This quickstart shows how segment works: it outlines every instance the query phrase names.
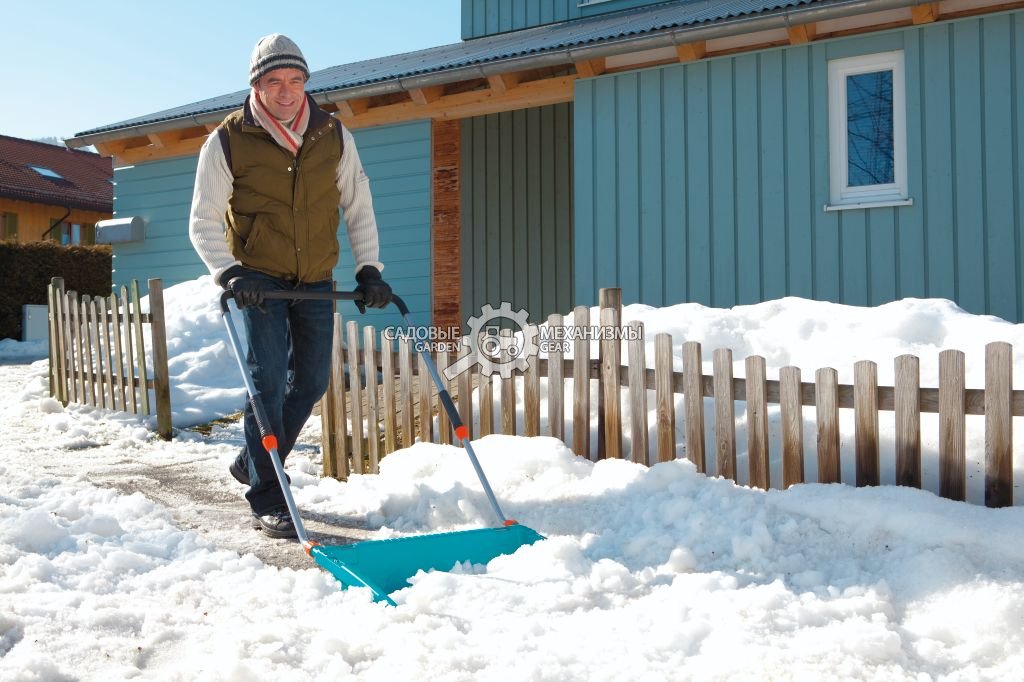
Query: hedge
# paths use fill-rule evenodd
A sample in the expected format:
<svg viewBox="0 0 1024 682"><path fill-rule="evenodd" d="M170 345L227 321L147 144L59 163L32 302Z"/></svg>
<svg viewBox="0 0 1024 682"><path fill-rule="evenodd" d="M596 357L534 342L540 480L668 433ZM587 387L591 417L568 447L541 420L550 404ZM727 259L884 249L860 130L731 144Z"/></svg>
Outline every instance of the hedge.
<svg viewBox="0 0 1024 682"><path fill-rule="evenodd" d="M26 304L47 304L47 289L52 277L64 277L66 289L76 291L81 295L108 296L112 289L112 252L109 246L62 246L52 242L33 242L28 244L0 243L0 338L22 339L22 306Z"/></svg>

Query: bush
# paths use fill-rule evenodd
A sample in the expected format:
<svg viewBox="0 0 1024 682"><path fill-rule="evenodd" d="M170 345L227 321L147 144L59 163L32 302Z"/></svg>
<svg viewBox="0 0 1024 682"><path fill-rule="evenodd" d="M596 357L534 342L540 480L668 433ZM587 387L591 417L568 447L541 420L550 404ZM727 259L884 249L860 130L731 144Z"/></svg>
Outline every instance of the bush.
<svg viewBox="0 0 1024 682"><path fill-rule="evenodd" d="M0 337L21 340L22 306L26 304L47 304L47 288L52 277L64 277L66 290L77 291L80 295L101 296L109 295L112 289L112 252L109 246L61 246L52 242L35 242L24 244L0 243Z"/></svg>

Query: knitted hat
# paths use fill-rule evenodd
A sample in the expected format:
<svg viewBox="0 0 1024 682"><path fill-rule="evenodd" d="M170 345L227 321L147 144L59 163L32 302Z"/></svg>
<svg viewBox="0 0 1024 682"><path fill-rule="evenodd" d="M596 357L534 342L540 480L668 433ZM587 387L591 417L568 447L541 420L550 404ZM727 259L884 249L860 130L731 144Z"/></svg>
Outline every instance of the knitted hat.
<svg viewBox="0 0 1024 682"><path fill-rule="evenodd" d="M300 49L292 40L281 34L271 34L260 39L254 48L250 58L249 81L251 85L267 73L273 70L281 68L294 68L302 71L306 78L309 78L308 66Z"/></svg>

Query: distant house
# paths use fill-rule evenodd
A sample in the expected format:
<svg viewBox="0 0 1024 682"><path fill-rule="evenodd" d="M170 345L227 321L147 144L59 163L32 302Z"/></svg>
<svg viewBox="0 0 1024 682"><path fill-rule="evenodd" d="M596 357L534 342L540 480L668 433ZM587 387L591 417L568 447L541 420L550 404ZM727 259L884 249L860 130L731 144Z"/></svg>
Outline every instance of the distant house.
<svg viewBox="0 0 1024 682"><path fill-rule="evenodd" d="M94 244L96 223L113 215L113 175L111 159L93 153L0 135L0 240L24 243L49 239L64 244Z"/></svg>
<svg viewBox="0 0 1024 682"><path fill-rule="evenodd" d="M599 287L620 286L626 301L662 305L688 301L727 307L791 295L871 306L904 297L949 297L970 311L1024 321L1024 3L1001 0L673 0L463 0L463 43L317 70L307 85L318 102L353 129L376 195L387 280L435 325L463 321L486 303L526 307L534 321L577 304L594 304ZM115 281L161 275L171 284L205 272L188 243L187 220L197 151L204 138L247 94L240 91L79 133L68 145L91 145L116 159L117 214L147 219L146 240L115 247ZM351 282L351 257L345 252L336 275L341 283Z"/></svg>

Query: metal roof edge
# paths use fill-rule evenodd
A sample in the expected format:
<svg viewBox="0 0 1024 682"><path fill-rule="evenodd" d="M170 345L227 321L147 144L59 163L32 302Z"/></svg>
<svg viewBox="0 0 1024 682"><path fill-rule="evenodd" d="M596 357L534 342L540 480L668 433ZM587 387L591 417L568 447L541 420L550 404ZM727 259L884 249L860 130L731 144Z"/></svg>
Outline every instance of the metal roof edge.
<svg viewBox="0 0 1024 682"><path fill-rule="evenodd" d="M817 4L759 11L753 14L730 17L700 25L652 30L640 35L629 35L596 40L592 45L560 47L532 54L497 59L414 75L401 76L349 87L314 90L309 92L318 103L334 103L349 99L387 94L493 75L513 70L568 64L574 62L687 43L788 27L792 25L841 18L860 14L910 7L921 4L925 0L836 0L825 4ZM241 102L232 106L92 133L80 133L64 141L68 147L77 148L124 138L163 132L182 128L184 124L201 125L220 122L225 114L237 108Z"/></svg>

